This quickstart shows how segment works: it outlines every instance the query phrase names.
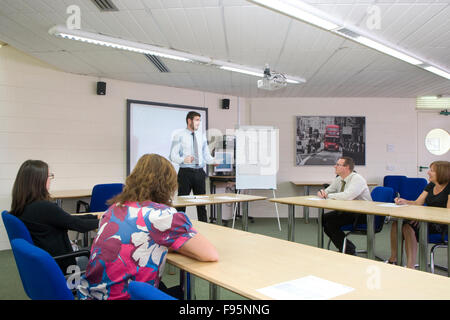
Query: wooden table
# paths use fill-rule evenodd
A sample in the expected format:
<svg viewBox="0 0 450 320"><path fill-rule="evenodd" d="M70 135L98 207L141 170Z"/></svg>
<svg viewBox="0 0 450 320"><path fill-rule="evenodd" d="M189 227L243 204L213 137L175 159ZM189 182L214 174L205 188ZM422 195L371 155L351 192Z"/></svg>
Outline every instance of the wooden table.
<svg viewBox="0 0 450 320"><path fill-rule="evenodd" d="M92 193L92 189L76 189L74 190L61 190L51 191L50 194L51 197L56 200L58 206L62 207L62 200L65 199L76 199L88 197L91 197Z"/></svg>
<svg viewBox="0 0 450 320"><path fill-rule="evenodd" d="M194 228L211 241L218 251L219 255L219 262L201 262L176 253L169 253L166 261L191 274L250 299L271 299L256 290L265 287L311 275L354 288L352 292L333 298L341 299L450 299L450 279L439 275L421 272L359 257L353 256L266 236L197 221L193 221ZM215 298L219 297L210 289L210 297Z"/></svg>
<svg viewBox="0 0 450 320"><path fill-rule="evenodd" d="M262 200L266 200L267 197L230 193L223 193L221 194L198 195L192 196L178 196L174 197L172 205L174 208L181 207L204 205L214 205L217 213L217 224L222 225L222 204L231 203L242 203L243 207L242 228L244 231L248 231L248 202Z"/></svg>
<svg viewBox="0 0 450 320"><path fill-rule="evenodd" d="M324 182L298 181L292 181L290 182L296 186L303 186L304 190L304 194L305 196L310 195L310 187L323 187L324 184L330 182ZM309 223L309 207L305 206L303 207L303 211L305 222L305 223ZM375 183L369 183L366 185L371 186L376 186L379 184Z"/></svg>
<svg viewBox="0 0 450 320"><path fill-rule="evenodd" d="M328 209L349 212L353 212L367 214L367 247L369 259L374 259L374 215L389 216L398 218L397 228L398 236L402 234L401 229L403 219L415 220L420 221L419 251L420 253L419 265L421 270L426 271L428 266L427 258L428 238L427 222L431 222L450 225L450 209L433 207L419 206L386 207L381 205L392 205L392 203L386 203L358 200L353 200L349 201L329 199L315 200L310 200L313 196L301 196L299 197L293 197L270 199L268 200L289 205L288 230L288 240L294 241L295 215L295 206L306 206L319 208L318 227L318 247L323 248L323 238L322 217L324 209ZM397 241L398 253L398 257L397 261L401 261L402 247L402 237L399 236ZM450 246L448 262L450 266ZM448 272L450 277L450 269Z"/></svg>

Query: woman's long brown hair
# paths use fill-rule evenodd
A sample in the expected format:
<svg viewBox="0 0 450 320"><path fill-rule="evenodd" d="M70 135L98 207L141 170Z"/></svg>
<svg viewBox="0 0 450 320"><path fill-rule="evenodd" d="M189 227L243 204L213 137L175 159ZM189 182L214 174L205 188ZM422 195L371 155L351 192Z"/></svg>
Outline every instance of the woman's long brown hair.
<svg viewBox="0 0 450 320"><path fill-rule="evenodd" d="M46 186L48 177L48 164L39 160L27 160L20 167L15 180L12 191L12 201L10 213L16 216L20 216L27 205L36 201L45 200L50 200L50 196Z"/></svg>
<svg viewBox="0 0 450 320"><path fill-rule="evenodd" d="M123 191L120 194L108 201L109 204L118 203L122 204L127 201L136 202L141 202L150 200L162 204L171 205L172 201L172 197L177 188L177 174L172 164L165 158L157 154L144 154L138 161L131 174L127 177Z"/></svg>

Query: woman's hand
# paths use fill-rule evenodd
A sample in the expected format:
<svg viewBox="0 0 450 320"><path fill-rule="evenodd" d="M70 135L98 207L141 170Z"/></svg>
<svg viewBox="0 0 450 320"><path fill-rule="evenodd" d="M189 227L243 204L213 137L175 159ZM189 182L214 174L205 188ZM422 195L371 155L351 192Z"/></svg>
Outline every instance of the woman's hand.
<svg viewBox="0 0 450 320"><path fill-rule="evenodd" d="M396 199L395 197L395 204L399 205L403 205L408 204L408 201L402 198L397 197Z"/></svg>

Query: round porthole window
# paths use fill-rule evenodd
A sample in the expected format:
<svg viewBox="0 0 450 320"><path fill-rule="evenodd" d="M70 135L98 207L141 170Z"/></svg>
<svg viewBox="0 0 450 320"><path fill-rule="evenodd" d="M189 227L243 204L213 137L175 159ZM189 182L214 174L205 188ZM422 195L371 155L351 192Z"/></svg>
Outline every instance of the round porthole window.
<svg viewBox="0 0 450 320"><path fill-rule="evenodd" d="M435 155L442 155L448 152L450 148L450 137L449 133L445 130L437 128L438 129L433 129L429 131L425 139L425 146L429 152Z"/></svg>

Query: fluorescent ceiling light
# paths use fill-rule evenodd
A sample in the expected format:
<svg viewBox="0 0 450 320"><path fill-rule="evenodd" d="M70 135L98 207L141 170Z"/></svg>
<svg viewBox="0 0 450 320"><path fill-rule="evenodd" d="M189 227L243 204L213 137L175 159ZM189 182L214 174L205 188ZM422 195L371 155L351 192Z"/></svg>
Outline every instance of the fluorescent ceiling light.
<svg viewBox="0 0 450 320"><path fill-rule="evenodd" d="M316 8L300 0L246 0L259 5L288 16L311 24L349 39L381 52L436 74L450 80L450 73L447 72L436 67L430 66L422 61L398 50L373 40L361 35L361 33L352 28L342 27L343 23L330 16Z"/></svg>
<svg viewBox="0 0 450 320"><path fill-rule="evenodd" d="M444 71L432 66L428 66L423 68L426 69L428 71L436 74L450 80L450 73Z"/></svg>
<svg viewBox="0 0 450 320"><path fill-rule="evenodd" d="M192 60L178 56L157 52L153 50L144 49L133 46L122 45L120 44L106 41L102 41L84 37L76 36L63 33L59 33L55 35L68 39L80 41L92 44L104 46L123 50L146 54L154 55L171 59L188 62Z"/></svg>
<svg viewBox="0 0 450 320"><path fill-rule="evenodd" d="M423 63L423 62L408 55L396 50L386 46L380 43L367 38L362 36L359 36L354 39L358 42L374 49L399 59L414 65L418 65Z"/></svg>
<svg viewBox="0 0 450 320"><path fill-rule="evenodd" d="M296 80L287 78L287 80L286 78L287 83L295 84L299 84L301 82L306 82L303 80L304 81L298 80Z"/></svg>
<svg viewBox="0 0 450 320"><path fill-rule="evenodd" d="M221 66L218 68L225 70L240 73L254 76L259 77L263 77L264 75L262 71L254 71L246 69L239 68L227 66Z"/></svg>
<svg viewBox="0 0 450 320"><path fill-rule="evenodd" d="M250 1L270 9L281 13L291 17L314 25L327 30L331 30L335 29L340 26L330 21L319 16L319 13L317 13L315 8L304 3L296 1L288 0L248 0Z"/></svg>
<svg viewBox="0 0 450 320"><path fill-rule="evenodd" d="M264 72L261 70L254 68L249 68L242 66L221 61L215 60L213 60L214 63L218 65L220 69L235 72L253 76L262 78L263 76L264 78ZM286 78L286 82L292 84L296 84L305 83L306 81L305 79L297 77L290 76L288 75L284 75Z"/></svg>
<svg viewBox="0 0 450 320"><path fill-rule="evenodd" d="M49 30L49 34L63 38L112 48L122 50L144 54L148 54L184 62L193 62L211 66L219 67L221 69L259 77L263 77L263 71L257 68L253 68L218 60L214 60L208 57L201 56L175 50L126 40L112 37L96 33L86 32L87 31L69 29L64 26L54 26ZM301 82L307 82L304 79L295 77L287 76L288 83L297 84Z"/></svg>
<svg viewBox="0 0 450 320"><path fill-rule="evenodd" d="M185 62L192 62L194 61L206 63L210 61L210 59L203 57L199 57L183 52L160 47L111 37L99 34L78 30L73 30L66 28L63 26L55 26L50 29L49 33L55 36L67 39L74 40L97 45L109 47L117 49L140 53L153 55Z"/></svg>

